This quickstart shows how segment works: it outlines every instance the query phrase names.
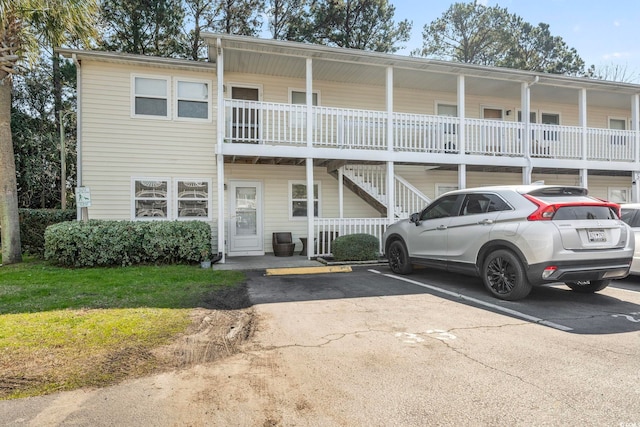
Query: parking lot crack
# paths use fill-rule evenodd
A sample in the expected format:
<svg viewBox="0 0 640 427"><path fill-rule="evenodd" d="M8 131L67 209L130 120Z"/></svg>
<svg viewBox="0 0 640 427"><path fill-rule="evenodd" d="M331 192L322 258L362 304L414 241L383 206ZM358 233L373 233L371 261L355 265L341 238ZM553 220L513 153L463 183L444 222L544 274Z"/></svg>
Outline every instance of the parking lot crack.
<svg viewBox="0 0 640 427"><path fill-rule="evenodd" d="M521 376L508 371L488 364L478 359L471 356L455 346L451 341L444 340L440 340L447 348L468 360L481 366L489 370L497 372L520 381L520 382L538 390L545 394L550 396L573 410L577 409L577 406L573 405L567 401L566 397L561 398L553 396L551 392L544 388L532 382ZM482 327L474 327L472 328L456 328L459 330L478 329ZM515 326L512 324L508 325L502 325L498 327L507 326Z"/></svg>

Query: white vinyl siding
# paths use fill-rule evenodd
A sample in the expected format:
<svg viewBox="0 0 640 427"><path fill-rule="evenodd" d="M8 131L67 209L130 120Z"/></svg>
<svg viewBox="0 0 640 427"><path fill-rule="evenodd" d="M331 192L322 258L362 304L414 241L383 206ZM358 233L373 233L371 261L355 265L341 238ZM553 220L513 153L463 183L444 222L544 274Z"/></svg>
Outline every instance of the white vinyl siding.
<svg viewBox="0 0 640 427"><path fill-rule="evenodd" d="M216 175L216 160L214 147L216 143L216 121L199 120L195 121L143 120L131 116L132 73L148 77L190 79L204 82L211 71L173 70L175 75L164 69L161 74L153 75L154 69L149 67L113 64L84 60L82 66L81 88L83 100L80 106L82 119L82 184L90 188L92 196L92 205L89 209L89 218L121 220L132 218L131 208L132 204L131 177L175 177L200 179L213 179ZM217 185L212 185L210 189L210 200L217 200ZM211 218L214 234L217 210L209 212ZM216 87L212 87L212 96L214 100Z"/></svg>

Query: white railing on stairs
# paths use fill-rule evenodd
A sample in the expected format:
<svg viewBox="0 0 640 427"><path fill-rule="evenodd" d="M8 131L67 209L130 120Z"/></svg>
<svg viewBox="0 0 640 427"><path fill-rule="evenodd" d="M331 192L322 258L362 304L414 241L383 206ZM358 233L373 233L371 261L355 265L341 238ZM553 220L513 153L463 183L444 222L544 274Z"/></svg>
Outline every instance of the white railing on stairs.
<svg viewBox="0 0 640 427"><path fill-rule="evenodd" d="M386 170L385 166L375 165L349 165L344 167L344 174L372 197L379 201L379 202L388 206L388 200L386 174ZM407 218L412 213L422 210L430 201L423 193L403 178L396 174L394 179L395 205L393 208L394 214L397 218Z"/></svg>
<svg viewBox="0 0 640 427"><path fill-rule="evenodd" d="M408 218L413 213L421 211L421 210L432 201L420 191L403 178L396 174L395 177L395 216L398 218Z"/></svg>

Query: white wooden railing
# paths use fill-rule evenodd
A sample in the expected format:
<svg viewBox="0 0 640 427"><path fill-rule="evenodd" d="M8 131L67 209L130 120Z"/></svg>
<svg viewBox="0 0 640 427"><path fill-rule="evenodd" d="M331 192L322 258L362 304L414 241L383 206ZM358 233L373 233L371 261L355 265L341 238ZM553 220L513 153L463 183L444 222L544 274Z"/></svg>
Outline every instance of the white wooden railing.
<svg viewBox="0 0 640 427"><path fill-rule="evenodd" d="M371 196L384 205L388 205L387 180L386 167L378 165L367 165L355 164L345 166L344 171L345 175L358 185ZM422 210L430 201L422 192L403 178L396 174L394 178L395 203L394 212L395 216L399 218L407 218L412 213Z"/></svg>
<svg viewBox="0 0 640 427"><path fill-rule="evenodd" d="M413 213L421 211L426 206L432 201L419 190L403 178L396 174L395 179L395 215L399 218L408 218Z"/></svg>
<svg viewBox="0 0 640 427"><path fill-rule="evenodd" d="M636 131L630 131L545 124L530 124L529 154L524 152L526 148L524 143L525 127L524 123L464 118L465 139L464 144L466 154L492 156L496 155L520 157L526 156L559 159L582 159L600 161L633 162L636 156L635 139ZM280 145L307 145L307 109L305 105L286 104L238 100L225 100L225 141L232 143L246 143ZM387 131L388 113L380 111L322 107L313 106L312 111L312 146L351 149L388 150ZM408 152L459 154L459 137L460 119L456 117L396 113L392 115L393 125L393 150Z"/></svg>
<svg viewBox="0 0 640 427"><path fill-rule="evenodd" d="M383 253L382 242L382 236L387 227L394 222L384 218L314 218L314 234L315 238L314 247L314 254L317 256L330 255L332 252L331 246L336 237L347 235L364 233L377 237L380 243L380 253Z"/></svg>

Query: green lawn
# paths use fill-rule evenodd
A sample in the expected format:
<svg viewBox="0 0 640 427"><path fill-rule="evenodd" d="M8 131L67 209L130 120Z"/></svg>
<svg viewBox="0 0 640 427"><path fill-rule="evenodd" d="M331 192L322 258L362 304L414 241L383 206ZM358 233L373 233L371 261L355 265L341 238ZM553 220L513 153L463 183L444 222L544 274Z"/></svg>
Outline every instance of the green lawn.
<svg viewBox="0 0 640 427"><path fill-rule="evenodd" d="M190 325L190 308L210 306L218 290L235 286L244 280L243 273L231 271L218 271L185 265L165 266L141 266L117 268L67 269L52 266L45 262L26 258L22 264L0 266L0 399L28 396L86 386L102 386L129 376L152 372L161 362L152 356L151 350L169 342Z"/></svg>

